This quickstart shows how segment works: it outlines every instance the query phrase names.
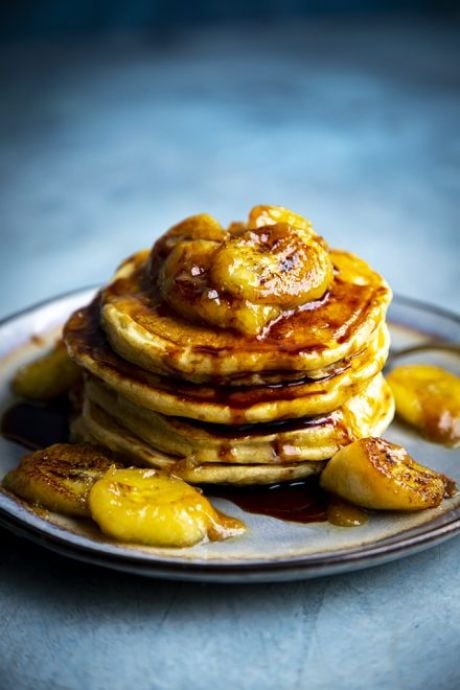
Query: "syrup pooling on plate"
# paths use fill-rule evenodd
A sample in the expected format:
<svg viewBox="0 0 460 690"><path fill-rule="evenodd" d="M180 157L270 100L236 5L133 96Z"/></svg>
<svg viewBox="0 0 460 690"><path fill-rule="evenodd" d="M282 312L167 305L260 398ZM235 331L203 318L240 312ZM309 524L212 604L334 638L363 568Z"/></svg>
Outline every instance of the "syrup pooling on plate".
<svg viewBox="0 0 460 690"><path fill-rule="evenodd" d="M321 489L316 481L304 481L279 485L260 486L252 488L240 488L222 485L204 488L210 499L218 497L224 498L237 505L247 512L260 514L283 520L302 523L323 522L329 519L336 525L335 511L332 515L328 510L329 503L334 506L336 500L330 500L327 493ZM70 408L67 401L61 400L43 404L21 402L14 405L6 412L2 420L2 434L28 448L37 449L69 441L68 432ZM27 409L27 416L24 415L23 409ZM35 501L39 500L36 494Z"/></svg>
<svg viewBox="0 0 460 690"><path fill-rule="evenodd" d="M433 513L413 516L392 515L387 518L379 516L377 521L372 512L369 517L370 526L344 533L343 530L328 529L325 524L319 524L311 530L299 525L295 530L294 544L299 566L299 577L306 577L314 572L318 575L375 563L374 548L387 555L377 559L381 563L393 553L393 557L407 553L412 539L404 531L415 524L424 525L420 532L420 544L431 545L444 534L432 521L436 516L444 515L454 530L449 532L454 535L457 524L455 511L460 499L456 498ZM285 534L294 535L294 529L273 522L267 528L269 534L280 533L281 542L267 544L260 530L250 529L247 541L223 544L216 550L212 545L208 548L212 559L217 558L219 552L225 555L228 563L232 564L235 579L246 582L249 570L253 579L281 579L290 578L292 553L283 544ZM178 554L178 563L170 567L167 560L160 557L160 566L164 574L168 569L173 577L189 578L191 571L186 563L199 563L204 578L224 579L227 571L223 568L207 569L208 561L201 560L201 551L191 554ZM420 315L404 302L397 299L393 316L397 323L414 325ZM375 540L389 535L380 534L369 541L369 529L379 528L380 523L390 530L395 537L393 549L380 549ZM153 576L158 576L158 560L152 559L146 550L137 549L144 571ZM20 513L27 518L28 511L19 506L15 506L11 496L2 496L2 510ZM437 450L412 437L413 447L418 447L417 458L426 460L423 449L431 450L431 454L437 454ZM104 540L95 538L94 547L100 561L111 548ZM131 548L120 547L117 551L120 555L119 567L129 568ZM418 320L419 328L417 332L421 337L434 314L427 307L423 313L423 321ZM256 552L245 553L245 564L240 570L234 560L249 544L254 546ZM440 449L442 467L448 472L446 464L455 454ZM329 558L322 555L323 546L334 553L336 566L331 566ZM307 532L320 539L319 552L309 539L304 538ZM55 303L55 313L62 313L69 300ZM5 443L4 463L10 459L14 449ZM48 522L42 524L44 532L51 528L56 517L48 515ZM391 329L400 347L399 327ZM77 525L74 530L83 535L86 527ZM339 551L342 537L346 539L347 547ZM455 337L456 322L451 321L452 337ZM449 322L439 324L445 334ZM30 314L32 318L41 313L36 310ZM47 511L40 511L38 515L47 517ZM62 530L63 540L67 539L66 532ZM406 434L402 427L397 433ZM436 322L432 327L432 332L436 331ZM266 565L260 567L260 558ZM123 556L128 559L123 566ZM227 512L232 512L228 503ZM88 299L86 291L83 300ZM70 556L73 551L67 550Z"/></svg>
<svg viewBox="0 0 460 690"><path fill-rule="evenodd" d="M247 487L217 486L205 488L206 492L212 497L223 498L234 503L247 512L264 515L283 520L301 523L323 522L328 520L328 511L329 495L323 490L315 480L295 482L265 486Z"/></svg>
<svg viewBox="0 0 460 690"><path fill-rule="evenodd" d="M25 447L33 450L47 447L53 444L67 442L69 438L69 430L72 408L67 398L59 398L59 399L42 403L24 401L16 402L5 411L1 419L1 433L4 437Z"/></svg>

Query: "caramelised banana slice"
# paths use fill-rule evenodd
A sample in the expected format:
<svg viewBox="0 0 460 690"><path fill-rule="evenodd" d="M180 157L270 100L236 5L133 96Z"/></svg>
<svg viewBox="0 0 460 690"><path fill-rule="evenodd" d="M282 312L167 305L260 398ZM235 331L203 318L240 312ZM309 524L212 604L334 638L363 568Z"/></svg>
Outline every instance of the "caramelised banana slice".
<svg viewBox="0 0 460 690"><path fill-rule="evenodd" d="M234 224L225 232L213 217L203 214L189 218L173 228L154 245L149 262L149 272L165 301L185 319L208 323L223 328L232 328L248 336L258 336L268 324L287 310L295 309L324 296L332 281L333 269L327 245L323 239L315 233L309 221L283 207L259 206L250 211L248 225Z"/></svg>
<svg viewBox="0 0 460 690"><path fill-rule="evenodd" d="M202 213L187 218L172 227L156 241L151 253L149 263L149 271L153 276L157 275L159 269L170 253L179 244L195 241L203 241L217 244L225 239L226 233L217 220L208 214Z"/></svg>
<svg viewBox="0 0 460 690"><path fill-rule="evenodd" d="M159 285L161 293L169 305L178 313L187 318L194 318L221 325L231 326L256 333L264 326L267 321L277 316L280 312L269 305L260 304L232 305L209 282L209 270L218 247L217 243L201 239L178 243L164 261L159 273Z"/></svg>
<svg viewBox="0 0 460 690"><path fill-rule="evenodd" d="M433 365L413 364L396 367L391 371L387 378L394 394L397 413L410 424L420 429L428 439L442 443L448 446L455 447L460 444L460 378L441 368Z"/></svg>
<svg viewBox="0 0 460 690"><path fill-rule="evenodd" d="M447 477L419 464L413 460L404 448L380 438L370 437L358 440L339 450L328 463L320 478L321 487L359 506L372 509L412 511L439 506L443 498L452 496L456 490L455 483Z"/></svg>
<svg viewBox="0 0 460 690"><path fill-rule="evenodd" d="M246 530L241 521L227 516L217 511L199 491L177 478L171 477L152 469L110 469L104 477L95 483L90 492L89 503L93 519L97 522L103 532L120 541L167 547L186 547L208 539L219 540L238 535Z"/></svg>
<svg viewBox="0 0 460 690"><path fill-rule="evenodd" d="M109 451L90 444L55 444L45 449L39 450L25 456L18 467L7 474L3 480L3 487L30 502L63 514L89 517L88 496L91 486L106 473L108 469L117 464Z"/></svg>
<svg viewBox="0 0 460 690"><path fill-rule="evenodd" d="M248 218L247 227L253 229L280 223L286 223L295 228L300 229L309 236L317 236L313 228L311 221L296 213L282 206L268 205L257 205L251 209Z"/></svg>
<svg viewBox="0 0 460 690"><path fill-rule="evenodd" d="M208 322L216 325L235 328L239 331L256 334L264 327L267 322L279 315L279 309L267 304L244 303L234 299L230 293L225 295L209 280L210 270L215 260L215 255L221 245L216 242L203 239L195 239L177 243L164 260L158 271L158 283L160 291L165 300L174 310L185 318Z"/></svg>
<svg viewBox="0 0 460 690"><path fill-rule="evenodd" d="M323 296L332 280L332 264L328 251L324 248L322 238L308 233L285 222L278 223L247 230L231 237L214 253L210 271L210 275L212 283L237 298L247 300L252 303L269 305L285 309L292 309Z"/></svg>
<svg viewBox="0 0 460 690"><path fill-rule="evenodd" d="M69 357L63 340L59 340L50 352L25 365L18 370L11 384L14 393L18 396L34 400L47 401L65 394L78 382L81 376L81 370Z"/></svg>

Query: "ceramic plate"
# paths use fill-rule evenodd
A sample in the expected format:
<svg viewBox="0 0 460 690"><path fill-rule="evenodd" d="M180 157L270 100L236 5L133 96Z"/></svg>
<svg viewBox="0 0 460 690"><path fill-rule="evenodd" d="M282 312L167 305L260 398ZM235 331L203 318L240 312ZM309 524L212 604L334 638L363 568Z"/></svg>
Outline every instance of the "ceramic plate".
<svg viewBox="0 0 460 690"><path fill-rule="evenodd" d="M436 509L410 515L373 513L367 524L356 528L339 528L326 523L298 524L260 515L248 514L222 498L214 502L225 511L243 519L249 528L241 538L178 550L127 545L111 542L88 524L46 512L39 514L6 493L0 493L0 523L13 531L61 554L109 567L150 576L192 580L231 582L278 581L298 579L352 570L382 563L426 549L460 532L460 493ZM39 305L6 320L0 326L0 410L12 403L8 382L19 365L33 358L53 340L69 313L89 301L95 290L87 289ZM406 298L396 297L390 311L390 324L394 351L435 338L460 343L460 319L454 315ZM451 476L460 485L460 453L426 442L407 428L394 422L385 437L406 447L416 459ZM0 477L16 464L24 449L0 438ZM411 360L433 361L458 372L458 356L446 350L409 356Z"/></svg>

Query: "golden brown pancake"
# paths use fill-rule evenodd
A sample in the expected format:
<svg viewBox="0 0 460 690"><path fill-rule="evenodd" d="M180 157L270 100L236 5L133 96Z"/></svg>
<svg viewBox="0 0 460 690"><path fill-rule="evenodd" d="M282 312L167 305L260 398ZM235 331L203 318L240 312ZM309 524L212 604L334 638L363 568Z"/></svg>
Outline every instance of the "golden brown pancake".
<svg viewBox="0 0 460 690"><path fill-rule="evenodd" d="M269 484L306 478L320 473L324 466L322 462L305 462L274 464L245 464L213 463L195 464L192 459L181 460L156 450L130 432L100 408L88 402L85 408L85 415L77 419L73 425L73 440L96 443L105 447L138 465L156 467L195 484L223 484L227 483L240 485Z"/></svg>
<svg viewBox="0 0 460 690"><path fill-rule="evenodd" d="M167 415L184 416L213 423L234 424L263 422L286 418L328 413L343 404L347 398L356 393L382 369L387 357L389 345L388 330L384 324L376 331L365 349L344 361L337 363L336 374L330 373L322 379L293 381L283 384L273 384L269 386L220 386L200 385L156 375L124 360L112 351L98 323L98 301L74 314L65 327L66 342L75 361L120 394L126 397L135 404Z"/></svg>
<svg viewBox="0 0 460 690"><path fill-rule="evenodd" d="M260 337L247 337L235 331L189 321L173 312L164 302L152 283L148 271L149 252L140 252L124 263L111 284L102 292L101 322L112 347L123 359L130 361L151 372L177 377L197 383L212 382L267 372L305 372L325 367L363 349L375 330L383 321L392 294L386 282L363 261L350 253L332 250L331 257L334 268L334 276L330 289L323 297L281 317Z"/></svg>
<svg viewBox="0 0 460 690"><path fill-rule="evenodd" d="M137 437L141 439L151 447L167 454L182 458L188 457L199 463L224 462L231 464L276 464L309 460L316 461L329 458L342 446L364 436L377 435L386 428L393 415L393 399L388 386L379 373L362 392L347 400L343 406L326 415L287 420L273 423L232 426L197 422L181 417L164 415L135 405L126 398L117 394L103 383L91 377L85 382L85 398L92 404L98 406Z"/></svg>

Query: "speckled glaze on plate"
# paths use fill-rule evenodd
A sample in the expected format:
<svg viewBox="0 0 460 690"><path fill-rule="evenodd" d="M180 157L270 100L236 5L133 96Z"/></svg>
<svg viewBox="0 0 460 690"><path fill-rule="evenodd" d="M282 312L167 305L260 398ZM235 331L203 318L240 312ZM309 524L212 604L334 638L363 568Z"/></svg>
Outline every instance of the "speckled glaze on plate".
<svg viewBox="0 0 460 690"><path fill-rule="evenodd" d="M88 521L78 521L43 511L37 512L5 492L0 492L0 523L12 531L67 556L109 567L153 577L222 582L260 582L293 580L347 571L376 565L423 550L460 532L460 493L436 509L413 514L372 514L366 525L350 529L320 523L304 525L246 513L228 501L216 498L215 503L228 513L243 518L249 529L241 538L178 550L119 544L107 539ZM4 409L12 400L8 382L19 365L36 356L59 332L61 325L73 310L87 303L95 289L84 289L31 308L4 321L0 326L0 410ZM390 325L394 351L435 338L460 343L460 318L443 310L401 297L396 297L390 310ZM453 451L427 442L401 424L394 422L385 437L405 446L413 456L422 462L451 476L460 486L460 450ZM22 448L2 438L0 442L0 477L13 467L24 452ZM433 351L409 356L411 361L429 361L459 371L459 357L447 351Z"/></svg>

